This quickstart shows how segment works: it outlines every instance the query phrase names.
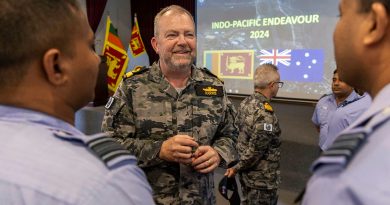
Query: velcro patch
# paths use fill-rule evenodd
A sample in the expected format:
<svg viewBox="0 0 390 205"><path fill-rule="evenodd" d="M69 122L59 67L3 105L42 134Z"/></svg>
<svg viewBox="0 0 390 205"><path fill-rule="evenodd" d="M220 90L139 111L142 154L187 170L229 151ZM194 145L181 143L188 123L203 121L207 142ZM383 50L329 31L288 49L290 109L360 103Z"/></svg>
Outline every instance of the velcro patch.
<svg viewBox="0 0 390 205"><path fill-rule="evenodd" d="M115 99L114 97L110 97L108 101L105 106L106 109L109 109L113 103Z"/></svg>
<svg viewBox="0 0 390 205"><path fill-rule="evenodd" d="M215 96L222 97L223 95L223 88L222 86L206 85L197 85L195 88L197 96Z"/></svg>
<svg viewBox="0 0 390 205"><path fill-rule="evenodd" d="M270 124L264 123L264 129L265 131L269 131L272 132L273 128L272 124Z"/></svg>

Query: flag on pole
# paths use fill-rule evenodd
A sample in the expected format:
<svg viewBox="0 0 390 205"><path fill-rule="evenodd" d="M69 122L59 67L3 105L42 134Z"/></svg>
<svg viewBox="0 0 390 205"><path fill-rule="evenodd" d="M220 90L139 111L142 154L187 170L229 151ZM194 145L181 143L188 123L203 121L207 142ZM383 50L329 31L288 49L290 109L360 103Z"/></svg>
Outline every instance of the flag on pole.
<svg viewBox="0 0 390 205"><path fill-rule="evenodd" d="M127 67L126 72L128 72L138 67L149 66L149 58L147 53L143 42L141 36L136 14L134 16L134 20L131 37L128 49L127 54L129 58L128 66Z"/></svg>
<svg viewBox="0 0 390 205"><path fill-rule="evenodd" d="M107 81L108 87L110 94L114 93L116 89L121 81L126 68L128 63L128 57L123 45L118 35L117 29L113 26L109 17L107 15L106 31L104 44L103 49L103 55L106 56L108 69L107 76Z"/></svg>

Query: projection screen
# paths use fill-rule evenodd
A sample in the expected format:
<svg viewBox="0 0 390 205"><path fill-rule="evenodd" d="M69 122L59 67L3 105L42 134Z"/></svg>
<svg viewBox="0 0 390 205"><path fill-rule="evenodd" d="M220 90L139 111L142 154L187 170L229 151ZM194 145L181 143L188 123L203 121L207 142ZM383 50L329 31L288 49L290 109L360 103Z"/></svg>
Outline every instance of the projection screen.
<svg viewBox="0 0 390 205"><path fill-rule="evenodd" d="M206 67L224 81L228 93L235 94L253 94L253 77L254 71L259 64L270 63L275 64L279 69L284 86L279 90L278 97L298 99L317 99L322 95L330 92L330 87L333 71L336 67L334 59L332 34L338 19L338 0L328 0L324 1L316 0L197 0L196 10L197 48L197 65Z"/></svg>

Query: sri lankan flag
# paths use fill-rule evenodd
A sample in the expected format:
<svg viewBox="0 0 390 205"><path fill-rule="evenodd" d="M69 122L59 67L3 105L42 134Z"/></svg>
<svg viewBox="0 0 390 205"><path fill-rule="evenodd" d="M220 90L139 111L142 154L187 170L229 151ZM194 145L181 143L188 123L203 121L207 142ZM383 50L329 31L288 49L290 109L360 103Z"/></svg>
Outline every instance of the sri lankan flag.
<svg viewBox="0 0 390 205"><path fill-rule="evenodd" d="M117 29L113 26L108 15L107 19L105 39L103 49L103 55L106 56L108 69L107 75L107 79L108 87L110 94L114 93L120 82L127 66L128 61L128 57L123 45L119 39Z"/></svg>
<svg viewBox="0 0 390 205"><path fill-rule="evenodd" d="M142 40L140 30L139 28L136 14L135 13L131 37L128 49L127 54L129 58L128 67L127 65L126 73L138 67L149 66L149 58L146 49Z"/></svg>

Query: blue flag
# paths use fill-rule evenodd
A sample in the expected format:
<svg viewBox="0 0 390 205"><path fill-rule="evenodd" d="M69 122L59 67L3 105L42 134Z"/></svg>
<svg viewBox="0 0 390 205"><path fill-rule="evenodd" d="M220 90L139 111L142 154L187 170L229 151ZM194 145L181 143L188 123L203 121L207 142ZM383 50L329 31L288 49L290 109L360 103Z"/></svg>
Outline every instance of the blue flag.
<svg viewBox="0 0 390 205"><path fill-rule="evenodd" d="M266 50L262 49L257 57L260 59L260 64L270 63L275 65L279 68L279 72L282 80L290 81L311 82L320 82L322 81L324 62L324 51L321 49L272 49Z"/></svg>

